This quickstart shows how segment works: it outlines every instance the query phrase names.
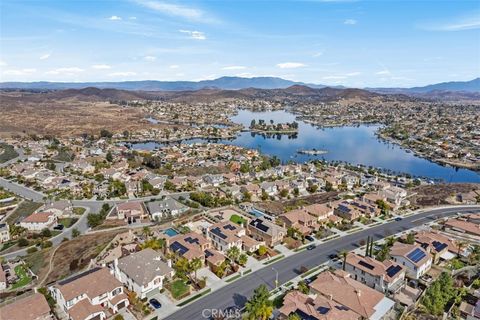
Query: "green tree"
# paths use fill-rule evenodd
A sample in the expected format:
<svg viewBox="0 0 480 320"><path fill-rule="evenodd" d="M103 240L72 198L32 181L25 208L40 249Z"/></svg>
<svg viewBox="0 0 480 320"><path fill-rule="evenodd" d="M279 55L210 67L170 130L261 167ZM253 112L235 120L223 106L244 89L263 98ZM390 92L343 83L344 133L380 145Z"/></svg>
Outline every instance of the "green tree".
<svg viewBox="0 0 480 320"><path fill-rule="evenodd" d="M257 253L259 256L263 256L267 253L267 249L264 245L260 245L257 251Z"/></svg>
<svg viewBox="0 0 480 320"><path fill-rule="evenodd" d="M18 241L18 246L23 247L27 246L29 245L29 241L25 238L20 238Z"/></svg>
<svg viewBox="0 0 480 320"><path fill-rule="evenodd" d="M46 228L44 228L43 230L42 228L40 235L45 238L48 238L52 236L52 233L50 229Z"/></svg>
<svg viewBox="0 0 480 320"><path fill-rule="evenodd" d="M233 262L236 262L238 259L241 253L239 248L236 246L234 246L232 247L226 251L226 254L229 259Z"/></svg>
<svg viewBox="0 0 480 320"><path fill-rule="evenodd" d="M302 280L298 284L298 290L303 293L306 294L310 293L309 292L309 288L306 282Z"/></svg>
<svg viewBox="0 0 480 320"><path fill-rule="evenodd" d="M348 251L344 250L343 249L340 253L340 256L342 256L343 260L342 268L345 272L346 266L346 260L348 255Z"/></svg>
<svg viewBox="0 0 480 320"><path fill-rule="evenodd" d="M197 282L197 272L203 265L202 260L199 258L195 258L190 261L189 262L189 270L193 272L194 272L195 282Z"/></svg>
<svg viewBox="0 0 480 320"><path fill-rule="evenodd" d="M247 255L244 253L240 254L240 255L238 259L238 263L243 266L245 266L248 260L248 255Z"/></svg>
<svg viewBox="0 0 480 320"><path fill-rule="evenodd" d="M412 232L408 233L408 234L406 238L406 241L404 241L408 244L414 244L415 240L415 234Z"/></svg>
<svg viewBox="0 0 480 320"><path fill-rule="evenodd" d="M76 228L73 228L72 231L72 237L75 238L79 236L80 235L80 231Z"/></svg>
<svg viewBox="0 0 480 320"><path fill-rule="evenodd" d="M287 320L302 320L302 318L296 313L292 313L288 316Z"/></svg>
<svg viewBox="0 0 480 320"><path fill-rule="evenodd" d="M272 314L273 310L273 303L270 299L270 293L266 286L262 284L254 290L253 296L246 302L245 307L245 311L244 319L249 320L265 320L270 318Z"/></svg>
<svg viewBox="0 0 480 320"><path fill-rule="evenodd" d="M106 155L106 160L109 162L113 162L113 156L111 152L109 150Z"/></svg>

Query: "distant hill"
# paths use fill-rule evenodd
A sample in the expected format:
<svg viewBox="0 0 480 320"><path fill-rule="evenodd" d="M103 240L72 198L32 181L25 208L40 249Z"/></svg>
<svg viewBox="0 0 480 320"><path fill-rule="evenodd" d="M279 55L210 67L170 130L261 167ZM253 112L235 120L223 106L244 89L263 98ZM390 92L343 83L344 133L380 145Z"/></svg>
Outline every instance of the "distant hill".
<svg viewBox="0 0 480 320"><path fill-rule="evenodd" d="M322 88L327 86L319 84L307 84L300 82L296 82L276 77L255 77L251 78L233 77L222 77L214 80L190 81L158 81L154 80L136 81L108 82L13 82L4 82L0 83L0 88L4 89L8 88L23 89L55 90L74 89L80 89L90 87L94 87L102 89L108 88L112 89L127 90L158 91L177 91L209 89L237 90L249 88L270 89L280 89L289 87L295 85L306 85L312 88Z"/></svg>
<svg viewBox="0 0 480 320"><path fill-rule="evenodd" d="M461 91L466 92L480 92L480 78L476 78L469 81L460 81L444 82L420 87L402 88L364 88L367 90L383 93L395 93L414 94L418 94L434 92L438 93L442 91L457 92Z"/></svg>

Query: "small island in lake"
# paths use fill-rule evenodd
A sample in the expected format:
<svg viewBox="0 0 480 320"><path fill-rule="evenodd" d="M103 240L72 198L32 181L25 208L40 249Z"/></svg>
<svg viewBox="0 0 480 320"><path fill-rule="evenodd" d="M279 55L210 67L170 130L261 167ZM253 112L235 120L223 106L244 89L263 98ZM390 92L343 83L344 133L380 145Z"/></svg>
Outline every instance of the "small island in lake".
<svg viewBox="0 0 480 320"><path fill-rule="evenodd" d="M257 121L252 119L249 129L253 132L264 133L272 133L285 134L298 133L298 123L294 121L290 123L275 123L271 119L268 124L265 120L261 119Z"/></svg>
<svg viewBox="0 0 480 320"><path fill-rule="evenodd" d="M302 149L297 151L297 153L301 154L312 155L320 155L328 153L328 151L326 150L318 150L314 148L315 149Z"/></svg>

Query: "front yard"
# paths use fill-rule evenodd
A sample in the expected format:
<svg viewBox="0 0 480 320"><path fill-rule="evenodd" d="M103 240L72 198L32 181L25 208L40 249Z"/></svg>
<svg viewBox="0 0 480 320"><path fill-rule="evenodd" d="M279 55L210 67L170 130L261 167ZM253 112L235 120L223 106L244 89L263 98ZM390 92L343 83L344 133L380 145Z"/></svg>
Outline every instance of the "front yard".
<svg viewBox="0 0 480 320"><path fill-rule="evenodd" d="M63 218L58 221L58 223L63 225L65 228L69 228L70 227L78 221L78 219L76 218Z"/></svg>
<svg viewBox="0 0 480 320"><path fill-rule="evenodd" d="M173 298L177 300L179 300L189 295L190 293L190 286L184 281L180 279L178 279L166 285L166 287L170 292Z"/></svg>

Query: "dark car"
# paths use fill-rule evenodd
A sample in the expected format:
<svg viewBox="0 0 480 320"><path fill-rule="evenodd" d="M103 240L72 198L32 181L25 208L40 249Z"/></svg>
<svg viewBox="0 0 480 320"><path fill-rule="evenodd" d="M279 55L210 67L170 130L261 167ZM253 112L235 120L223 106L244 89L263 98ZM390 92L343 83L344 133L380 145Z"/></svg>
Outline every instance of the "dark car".
<svg viewBox="0 0 480 320"><path fill-rule="evenodd" d="M308 250L312 250L316 248L317 247L313 244L312 244L308 246L307 249Z"/></svg>
<svg viewBox="0 0 480 320"><path fill-rule="evenodd" d="M336 254L332 254L328 255L328 258L332 260L334 260L338 258L338 255Z"/></svg>
<svg viewBox="0 0 480 320"><path fill-rule="evenodd" d="M314 241L314 238L312 236L308 235L304 237L306 238L304 239L306 239L312 242Z"/></svg>
<svg viewBox="0 0 480 320"><path fill-rule="evenodd" d="M64 229L64 225L60 224L59 224L52 229L57 230L59 230L60 231Z"/></svg>
<svg viewBox="0 0 480 320"><path fill-rule="evenodd" d="M395 220L395 221L399 221L404 220L400 217L396 217Z"/></svg>
<svg viewBox="0 0 480 320"><path fill-rule="evenodd" d="M161 304L157 299L153 298L149 300L150 305L151 305L156 309L160 309L162 305Z"/></svg>

